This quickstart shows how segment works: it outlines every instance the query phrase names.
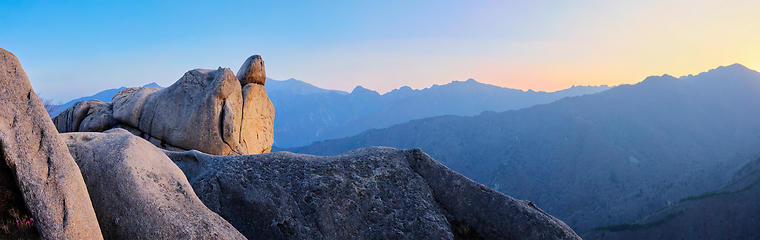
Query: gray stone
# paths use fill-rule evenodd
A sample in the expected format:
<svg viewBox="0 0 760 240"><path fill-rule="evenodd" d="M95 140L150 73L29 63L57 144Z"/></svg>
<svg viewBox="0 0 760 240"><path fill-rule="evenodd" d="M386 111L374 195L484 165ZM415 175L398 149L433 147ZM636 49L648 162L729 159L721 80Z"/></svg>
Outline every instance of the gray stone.
<svg viewBox="0 0 760 240"><path fill-rule="evenodd" d="M53 121L59 133L72 132L101 132L114 127L120 123L113 117L113 112L112 105L98 100L91 100L89 101L81 101L76 103L71 107L65 110L55 117Z"/></svg>
<svg viewBox="0 0 760 240"><path fill-rule="evenodd" d="M139 126L143 106L150 95L162 89L147 87L135 87L133 88L129 88L119 91L112 99L114 118L121 122L137 127ZM151 118L154 116L146 116Z"/></svg>
<svg viewBox="0 0 760 240"><path fill-rule="evenodd" d="M533 203L514 199L484 186L448 169L418 149L400 150L390 148L370 147L330 157L321 157L284 152L243 156L214 156L195 151L166 153L182 169L201 200L213 211L218 213L249 238L254 239L520 239L580 239L567 225L539 209Z"/></svg>
<svg viewBox="0 0 760 240"><path fill-rule="evenodd" d="M236 76L240 82L242 87L250 83L255 83L264 86L266 81L266 76L264 62L260 55L254 55L246 59L246 60L238 71Z"/></svg>
<svg viewBox="0 0 760 240"><path fill-rule="evenodd" d="M209 210L197 197L181 171L163 152L146 141L120 128L116 128L102 133L70 133L62 134L84 177L104 237L110 239L246 239L235 228L217 214Z"/></svg>
<svg viewBox="0 0 760 240"><path fill-rule="evenodd" d="M34 92L30 83L17 58L12 53L0 48L0 161L15 177L15 181L22 194L27 207L34 219L34 225L43 239L102 239L101 232L80 171L64 144L42 103Z"/></svg>
<svg viewBox="0 0 760 240"><path fill-rule="evenodd" d="M174 84L162 90L157 90L141 88L135 89L126 89L116 95L113 100L114 117L122 122L135 127L151 136L177 147L187 149L195 149L206 153L218 155L235 155L248 154L247 149L240 144L240 131L242 118L242 88L231 70L227 68L220 68L216 70L197 69L189 71Z"/></svg>
<svg viewBox="0 0 760 240"><path fill-rule="evenodd" d="M254 154L269 153L274 142L274 121L275 113L274 106L270 100L263 85L249 83L242 88L243 104L242 115L243 119L241 125L240 135L241 144L247 148L247 154Z"/></svg>
<svg viewBox="0 0 760 240"><path fill-rule="evenodd" d="M146 139L156 146L169 150L192 149L215 155L240 155L269 153L273 144L274 107L268 96L262 82L242 84L229 68L218 68L217 70L197 69L189 71L174 84L164 89L148 87L128 88L117 93L110 104L94 100L86 102L78 102L53 120L61 133L68 132L103 131L118 126ZM245 61L251 74L245 71L241 72L243 79L258 79L259 75L265 78L261 56L255 55Z"/></svg>

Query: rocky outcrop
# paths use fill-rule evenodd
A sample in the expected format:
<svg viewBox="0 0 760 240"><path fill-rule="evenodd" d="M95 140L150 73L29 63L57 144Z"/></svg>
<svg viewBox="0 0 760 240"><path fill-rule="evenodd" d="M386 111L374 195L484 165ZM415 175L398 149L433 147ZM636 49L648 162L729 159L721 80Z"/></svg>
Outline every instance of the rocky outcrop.
<svg viewBox="0 0 760 240"><path fill-rule="evenodd" d="M264 86L266 81L266 75L265 71L264 62L260 55L253 55L246 60L238 71L236 76L239 80L242 86L244 86L250 83L260 84L260 85Z"/></svg>
<svg viewBox="0 0 760 240"><path fill-rule="evenodd" d="M0 48L0 114L0 173L5 179L9 173L15 181L14 186L21 195L33 219L33 225L38 231L41 238L48 239L102 239L101 232L83 180L78 167L68 152L61 137L59 136L42 103L34 92L26 75L15 55Z"/></svg>
<svg viewBox="0 0 760 240"><path fill-rule="evenodd" d="M273 127L275 112L274 107L268 96L266 91L263 85L255 84L246 84L242 90L243 104L242 115L243 116L240 133L240 139L243 146L246 146L248 153L269 153L274 142Z"/></svg>
<svg viewBox="0 0 760 240"><path fill-rule="evenodd" d="M171 145L187 149L194 149L211 154L220 155L237 155L248 154L247 149L242 146L239 139L242 120L242 89L237 79L229 68L220 68L216 70L196 69L188 72L174 84L164 89L150 93L140 89L133 91L124 90L116 95L113 102L115 119L137 128L151 136L162 140Z"/></svg>
<svg viewBox="0 0 760 240"><path fill-rule="evenodd" d="M273 133L274 107L266 94L261 77L265 78L263 62L260 56L254 55L246 61L236 77L229 68L220 68L216 70L196 69L189 71L174 84L164 89L146 87L125 89L114 95L113 102L102 108L99 103L81 102L54 118L60 132L93 131L101 131L118 126L146 139L158 147L171 150L184 149L193 149L216 155L240 155L268 153L274 141ZM111 116L118 124L108 121Z"/></svg>
<svg viewBox="0 0 760 240"><path fill-rule="evenodd" d="M166 153L182 169L201 200L211 209L226 219L242 233L252 239L469 239L579 239L572 229L559 220L544 212L528 201L517 200L488 188L452 171L431 158L420 150L400 150L389 148L372 147L352 151L337 156L321 157L284 152L243 156L213 156L195 151Z"/></svg>
<svg viewBox="0 0 760 240"><path fill-rule="evenodd" d="M60 113L53 121L59 132L101 132L114 127L120 123L113 117L113 112L112 105L98 100L91 100L89 101L81 101L76 103L71 107Z"/></svg>
<svg viewBox="0 0 760 240"><path fill-rule="evenodd" d="M108 239L246 239L226 221L203 205L196 195L181 171L162 151L146 141L120 128L116 128L102 133L71 133L61 134L80 168L88 189L104 237Z"/></svg>

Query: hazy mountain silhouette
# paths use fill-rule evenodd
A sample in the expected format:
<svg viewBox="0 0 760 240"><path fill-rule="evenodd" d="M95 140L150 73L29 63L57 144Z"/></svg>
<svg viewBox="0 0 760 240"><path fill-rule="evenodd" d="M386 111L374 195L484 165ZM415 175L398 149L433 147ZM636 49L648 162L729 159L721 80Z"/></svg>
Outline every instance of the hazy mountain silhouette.
<svg viewBox="0 0 760 240"><path fill-rule="evenodd" d="M322 94L335 93L341 95L346 95L350 93L338 90L331 90L323 89L302 81L297 80L292 78L284 81L274 80L268 77L265 87L267 92L282 91L287 92L293 94L305 95L316 94Z"/></svg>
<svg viewBox="0 0 760 240"><path fill-rule="evenodd" d="M127 87L122 87L120 88L104 90L93 95L79 98L70 101L62 104L55 111L51 113L51 116L54 117L61 113L63 111L72 106L77 102L82 101L87 101L95 99L100 100L104 102L111 102L114 95ZM144 87L148 87L163 88L154 82L141 86Z"/></svg>
<svg viewBox="0 0 760 240"><path fill-rule="evenodd" d="M732 177L721 189L686 198L676 203L654 213L634 223L601 227L586 234L583 239L751 239L760 236L760 205L756 202L760 195L760 158L747 164Z"/></svg>
<svg viewBox="0 0 760 240"><path fill-rule="evenodd" d="M488 112L472 117L447 116L421 119L379 130L369 130L351 137L314 143L310 146L288 149L293 152L323 155L333 155L365 146L387 146L399 148L420 148L444 164L470 178L511 196L536 202L542 209L566 222L580 234L594 227L632 222L683 198L718 189L737 169L756 156L760 140L760 73L736 64L680 79L669 76L650 77L635 85L622 85L600 93L562 99L553 103L500 113Z"/></svg>
<svg viewBox="0 0 760 240"><path fill-rule="evenodd" d="M608 89L607 86L593 87L579 86L552 93L516 90L480 83L472 79L465 81L454 81L445 85L435 85L430 88L415 90L405 86L382 95L374 91L358 86L350 93L341 91L321 89L307 83L293 79L278 81L269 79L266 84L267 92L275 107L276 115L274 127L275 146L280 147L302 146L317 141L354 135L368 129L382 128L420 118L445 115L454 115L471 116L486 111L503 111L528 107L538 104L547 103L566 97L594 93Z"/></svg>

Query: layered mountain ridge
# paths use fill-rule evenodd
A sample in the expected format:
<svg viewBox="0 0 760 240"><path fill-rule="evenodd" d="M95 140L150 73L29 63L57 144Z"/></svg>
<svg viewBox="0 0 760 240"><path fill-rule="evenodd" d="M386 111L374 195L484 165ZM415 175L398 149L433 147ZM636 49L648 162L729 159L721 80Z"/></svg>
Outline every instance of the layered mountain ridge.
<svg viewBox="0 0 760 240"><path fill-rule="evenodd" d="M473 117L447 116L421 119L383 129L369 130L348 138L329 140L303 147L287 149L294 152L321 155L332 155L364 146L386 146L400 148L420 148L447 166L474 180L504 193L538 203L549 213L561 219L581 233L595 227L631 222L683 198L716 190L747 161L754 159L760 144L760 127L756 122L760 113L760 73L736 64L680 79L667 75L650 77L635 85L622 85L600 93L562 99L552 103L502 113L486 112Z"/></svg>
<svg viewBox="0 0 760 240"><path fill-rule="evenodd" d="M472 79L465 81L456 81L443 85L435 85L429 88L416 90L407 86L396 89L384 94L358 86L349 93L340 91L319 89L310 84L291 79L283 82L271 80L273 87L266 87L274 105L277 117L275 121L275 146L282 148L306 145L316 141L350 136L368 129L382 128L420 118L447 115L471 116L486 111L503 111L523 108L539 104L548 103L566 97L594 93L609 89L609 86L575 86L571 88L551 93L517 90L480 83Z"/></svg>
<svg viewBox="0 0 760 240"><path fill-rule="evenodd" d="M751 239L757 237L757 227L760 222L760 206L755 202L760 194L760 158L748 163L733 175L720 189L695 196L690 196L657 211L631 224L623 224L600 227L583 235L585 239Z"/></svg>

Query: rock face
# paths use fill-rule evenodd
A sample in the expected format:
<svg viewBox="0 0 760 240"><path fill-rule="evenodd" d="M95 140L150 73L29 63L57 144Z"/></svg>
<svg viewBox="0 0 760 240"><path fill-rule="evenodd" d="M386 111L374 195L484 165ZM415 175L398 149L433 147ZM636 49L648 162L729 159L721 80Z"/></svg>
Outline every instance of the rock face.
<svg viewBox="0 0 760 240"><path fill-rule="evenodd" d="M438 163L420 150L399 150L390 148L370 147L331 157L321 157L284 152L244 156L213 156L195 151L166 153L182 169L201 200L213 211L218 213L250 239L494 239L580 239L571 229L559 220L547 214L529 202L514 199L472 181Z"/></svg>
<svg viewBox="0 0 760 240"><path fill-rule="evenodd" d="M216 70L196 69L188 72L174 84L165 89L156 91L139 89L135 91L124 90L116 95L113 102L115 119L137 128L151 136L162 140L171 145L186 149L194 149L211 154L220 155L232 154L236 155L249 154L240 142L240 131L242 120L242 88L230 69L220 68Z"/></svg>
<svg viewBox="0 0 760 240"><path fill-rule="evenodd" d="M269 153L274 142L273 125L275 113L273 104L271 102L263 85L249 83L243 87L242 96L243 98L242 121L240 133L240 138L242 145L247 147L247 153Z"/></svg>
<svg viewBox="0 0 760 240"><path fill-rule="evenodd" d="M164 89L148 87L125 89L116 94L110 104L103 104L91 102L82 102L68 109L54 120L60 132L102 131L118 126L146 139L158 147L171 150L184 149L192 149L215 155L242 155L266 153L270 151L274 141L273 132L274 108L266 93L263 81L259 82L257 75L265 78L263 62L260 56L256 55L246 61L248 68L241 70L243 80L239 80L229 68L220 68L216 70L196 69L189 71L174 84Z"/></svg>
<svg viewBox="0 0 760 240"><path fill-rule="evenodd" d="M89 101L81 101L76 103L71 107L65 110L52 120L57 128L61 132L101 132L114 127L120 123L113 117L113 112L112 105L98 100L91 100Z"/></svg>
<svg viewBox="0 0 760 240"><path fill-rule="evenodd" d="M83 180L78 167L68 152L41 102L35 94L27 77L16 56L0 47L0 155L3 172L10 172L15 178L15 182L23 196L25 204L34 219L34 225L43 239L102 239L101 232Z"/></svg>
<svg viewBox="0 0 760 240"><path fill-rule="evenodd" d="M266 75L265 71L264 62L260 55L253 55L246 60L238 71L236 76L239 80L242 86L244 86L250 83L255 83L264 86L266 81Z"/></svg>
<svg viewBox="0 0 760 240"><path fill-rule="evenodd" d="M104 237L108 239L246 239L226 221L203 205L196 195L181 171L162 151L146 141L120 128L116 128L102 133L67 133L62 135L81 170L89 192Z"/></svg>

